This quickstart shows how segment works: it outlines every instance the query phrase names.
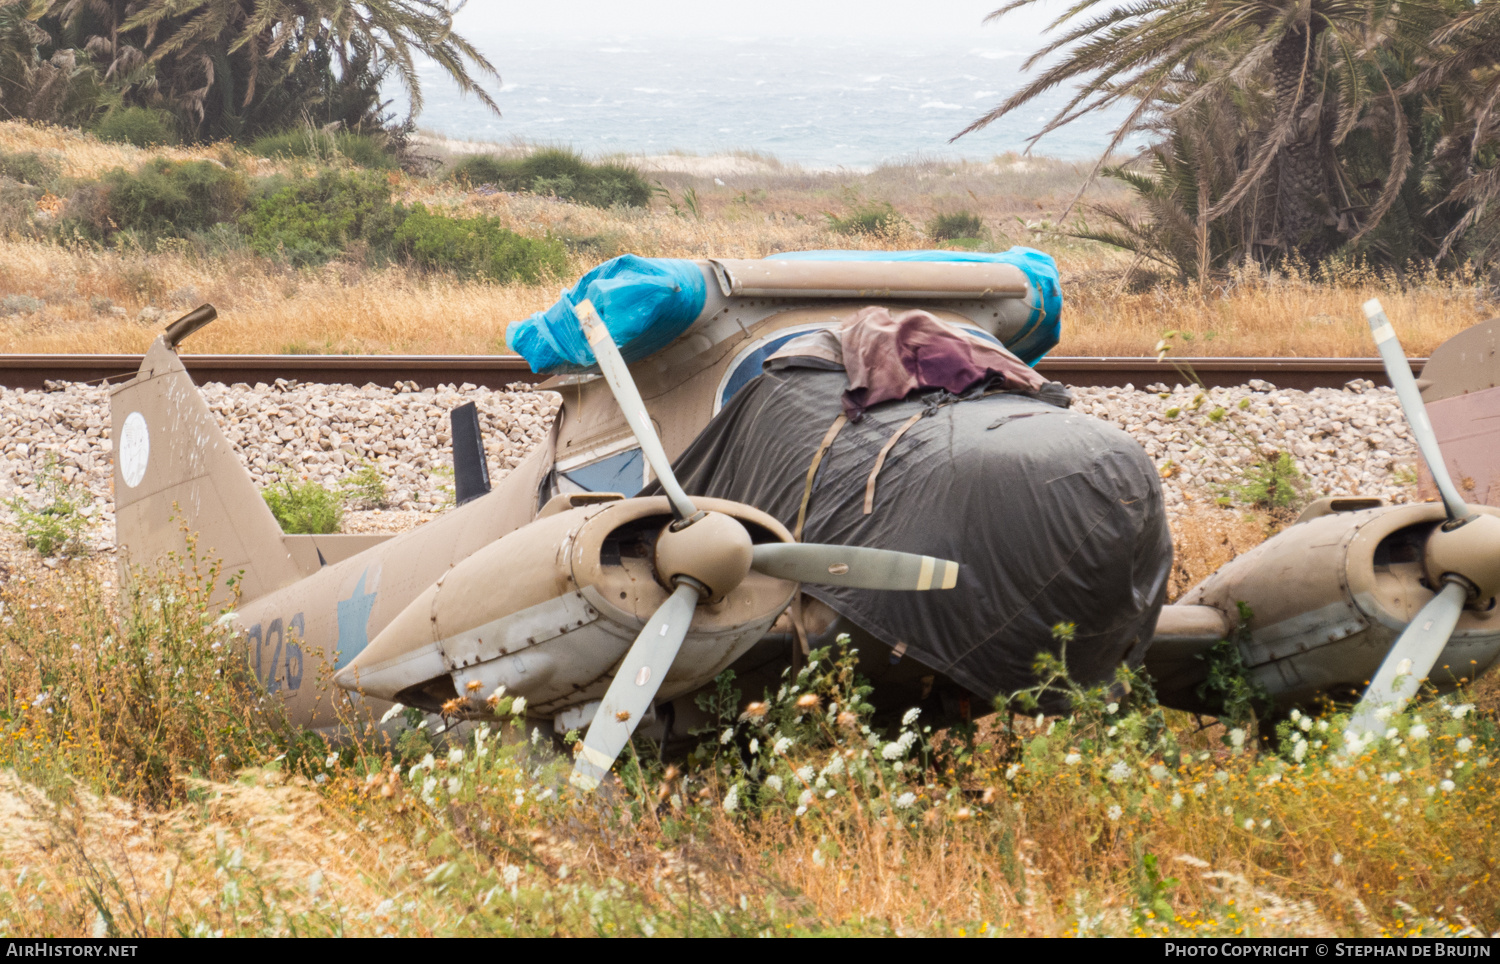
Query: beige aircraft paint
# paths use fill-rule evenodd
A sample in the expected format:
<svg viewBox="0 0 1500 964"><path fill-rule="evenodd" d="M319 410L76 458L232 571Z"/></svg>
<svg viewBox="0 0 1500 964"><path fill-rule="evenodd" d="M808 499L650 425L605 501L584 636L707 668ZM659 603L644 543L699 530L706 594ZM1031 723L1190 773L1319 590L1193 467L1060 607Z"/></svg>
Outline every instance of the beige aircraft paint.
<svg viewBox="0 0 1500 964"><path fill-rule="evenodd" d="M570 470L638 445L604 379L570 377L546 383L565 400L556 432L488 493L424 526L397 536L284 536L177 358L176 343L206 320L189 315L153 344L137 376L112 392L118 532L122 564L148 566L186 550L186 533L197 533L200 556L223 557L226 572L235 573L249 664L304 725L332 724L323 679L345 668L341 682L368 692L378 713L392 697L430 710L465 697L476 703L497 684L536 695L535 711L584 725L632 640L670 593L646 558L630 556L628 533L671 522L666 499L622 499L607 493L551 495L552 469ZM1247 666L1285 706L1360 691L1411 617L1434 597L1421 555L1442 508L1374 505L1368 500L1323 500L1287 532L1231 563L1163 612L1147 662L1168 704L1198 709L1203 650L1236 627L1238 601L1254 611L1241 648ZM924 308L952 324L1003 336L1024 322L1026 288L1019 272L932 271L933 265L845 263L745 262L701 262L711 293L702 316L665 351L628 367L668 456L675 458L716 412L729 377L773 336L834 325L869 303ZM765 633L796 593L796 584L753 573L727 597L694 610L692 629L661 699L701 686ZM1484 670L1500 651L1500 620L1481 598L1466 608L1439 665ZM781 524L749 507L727 503L716 508L742 521L758 545L790 540ZM597 560L604 544L626 546L621 563L606 573ZM366 649L364 686L347 668Z"/></svg>

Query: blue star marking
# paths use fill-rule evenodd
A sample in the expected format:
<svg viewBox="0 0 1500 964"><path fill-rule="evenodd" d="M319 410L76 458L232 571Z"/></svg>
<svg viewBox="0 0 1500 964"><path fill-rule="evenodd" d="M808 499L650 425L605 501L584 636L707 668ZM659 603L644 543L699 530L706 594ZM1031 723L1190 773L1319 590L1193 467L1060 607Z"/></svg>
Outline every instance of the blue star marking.
<svg viewBox="0 0 1500 964"><path fill-rule="evenodd" d="M377 593L365 593L367 570L362 573L349 599L336 602L339 628L338 650L335 669L341 669L348 665L368 644L367 626Z"/></svg>

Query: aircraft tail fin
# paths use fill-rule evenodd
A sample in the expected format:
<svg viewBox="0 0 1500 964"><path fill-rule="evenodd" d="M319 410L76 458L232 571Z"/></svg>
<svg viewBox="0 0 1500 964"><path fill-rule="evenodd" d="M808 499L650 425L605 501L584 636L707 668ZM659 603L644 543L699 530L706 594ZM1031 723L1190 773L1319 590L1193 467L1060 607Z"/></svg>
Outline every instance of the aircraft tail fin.
<svg viewBox="0 0 1500 964"><path fill-rule="evenodd" d="M207 305L178 321L151 345L135 378L112 389L111 404L117 544L122 566L154 566L171 551L181 559L186 550L186 533L197 533L200 557L222 560L225 578L237 577L242 603L296 581L302 574L283 542L283 533L229 440L225 437L178 356L176 343L214 317ZM226 595L222 585L215 596Z"/></svg>

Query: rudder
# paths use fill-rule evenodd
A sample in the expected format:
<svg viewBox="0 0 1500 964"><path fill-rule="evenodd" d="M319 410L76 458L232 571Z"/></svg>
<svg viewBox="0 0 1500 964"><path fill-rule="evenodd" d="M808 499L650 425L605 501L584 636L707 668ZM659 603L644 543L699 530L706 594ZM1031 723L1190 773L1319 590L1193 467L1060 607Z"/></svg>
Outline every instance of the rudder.
<svg viewBox="0 0 1500 964"><path fill-rule="evenodd" d="M174 331L152 343L135 378L111 390L116 540L122 566L154 566L170 551L182 558L187 548L185 532L197 533L203 557L222 559L224 573L240 577L240 601L248 601L296 581L302 575L285 546L281 530L231 443L224 435L175 351ZM216 596L223 596L223 587L216 587Z"/></svg>

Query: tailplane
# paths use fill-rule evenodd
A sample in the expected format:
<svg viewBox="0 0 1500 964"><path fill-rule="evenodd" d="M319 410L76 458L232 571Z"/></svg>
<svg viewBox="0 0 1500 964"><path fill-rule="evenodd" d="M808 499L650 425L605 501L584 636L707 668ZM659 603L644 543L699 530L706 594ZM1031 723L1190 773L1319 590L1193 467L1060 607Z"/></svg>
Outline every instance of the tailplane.
<svg viewBox="0 0 1500 964"><path fill-rule="evenodd" d="M231 443L225 437L178 356L176 346L184 338L213 319L214 309L205 305L174 323L149 349L135 378L113 389L111 403L117 545L122 566L156 567L169 552L185 559L187 533L196 533L200 558L222 560L225 577L237 577L243 602L297 581L301 574L283 541L283 533ZM215 595L225 595L222 584Z"/></svg>

